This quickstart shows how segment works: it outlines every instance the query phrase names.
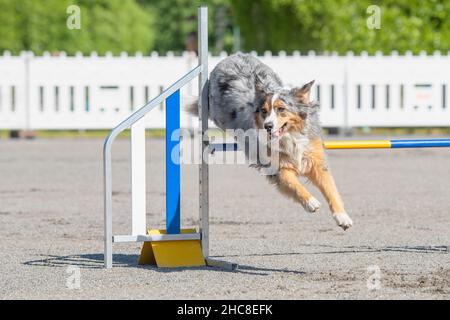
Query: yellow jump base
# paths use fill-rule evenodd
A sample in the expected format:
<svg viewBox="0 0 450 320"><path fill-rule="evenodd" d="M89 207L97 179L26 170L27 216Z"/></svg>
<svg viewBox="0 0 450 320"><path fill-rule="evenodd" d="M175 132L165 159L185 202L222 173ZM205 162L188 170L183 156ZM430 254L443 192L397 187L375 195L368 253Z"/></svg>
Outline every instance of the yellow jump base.
<svg viewBox="0 0 450 320"><path fill-rule="evenodd" d="M152 241L144 242L138 262L141 265L155 265L158 267L166 268L181 267L188 267L205 266L206 264L204 256L203 257L200 240L174 240L172 241ZM159 235L166 234L166 230L156 229L148 229L148 235ZM197 233L195 229L182 229L181 234Z"/></svg>

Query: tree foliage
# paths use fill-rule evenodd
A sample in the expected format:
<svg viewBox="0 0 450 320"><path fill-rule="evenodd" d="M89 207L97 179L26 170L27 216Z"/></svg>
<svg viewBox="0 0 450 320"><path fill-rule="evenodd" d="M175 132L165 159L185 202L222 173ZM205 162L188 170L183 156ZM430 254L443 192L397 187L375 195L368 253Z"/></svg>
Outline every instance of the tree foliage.
<svg viewBox="0 0 450 320"><path fill-rule="evenodd" d="M450 49L450 0L432 0L428 1L414 0L357 0L266 0L252 1L230 0L237 24L241 27L245 49L261 51L268 50L277 51L282 50L289 51L298 50L335 51L342 53L351 50L355 52L367 51L372 53L378 50L388 53L393 50L401 52L408 50L415 52L423 50L430 52L437 50L446 51ZM369 29L366 23L369 16L366 9L371 5L378 5L381 9L381 29Z"/></svg>
<svg viewBox="0 0 450 320"><path fill-rule="evenodd" d="M134 0L80 0L76 1L66 0L0 0L0 50L10 50L15 53L21 50L31 50L38 54L44 51L55 51L64 50L70 54L80 51L84 53L95 51L101 54L110 51L116 54L122 51L132 52L137 51L148 52L154 43L154 33L151 32L154 19L151 13L143 10L137 4ZM67 7L73 4L79 5L81 12L81 29L70 30L66 24L68 16Z"/></svg>
<svg viewBox="0 0 450 320"><path fill-rule="evenodd" d="M32 50L38 54L44 51L57 51L64 50L70 54L80 51L87 54L94 50L101 54L111 50L115 55L121 51L149 53L152 49L164 54L168 50L179 52L188 48L195 49L197 25L197 8L201 3L209 6L209 30L210 50L216 53L222 50L233 51L233 29L240 28L243 39L243 50L272 51L336 51L342 54L350 50L356 52L367 51L371 53L380 50L386 53L396 50L402 53L409 49L416 53L422 50L430 52L437 50L446 51L450 49L450 0L261 0L46 0L0 0L0 51L9 50L16 54L21 50ZM75 4L81 7L81 30L69 30L66 25L67 6ZM381 29L371 29L367 27L367 8L371 5L378 5L381 9Z"/></svg>
<svg viewBox="0 0 450 320"><path fill-rule="evenodd" d="M138 0L142 5L156 16L155 23L156 37L154 50L161 52L170 51L179 52L187 49L189 40L196 42L197 30L197 10L200 5L208 5L210 51L232 50L232 39L230 11L229 0L209 0L205 1L195 0ZM222 17L219 15L222 11L226 15Z"/></svg>

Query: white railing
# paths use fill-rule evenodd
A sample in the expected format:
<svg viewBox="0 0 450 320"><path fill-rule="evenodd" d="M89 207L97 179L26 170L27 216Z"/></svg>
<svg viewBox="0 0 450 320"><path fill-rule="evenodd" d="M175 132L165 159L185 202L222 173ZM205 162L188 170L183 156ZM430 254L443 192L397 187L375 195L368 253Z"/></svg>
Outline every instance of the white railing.
<svg viewBox="0 0 450 320"><path fill-rule="evenodd" d="M108 129L113 127L134 110L142 106L195 66L198 58L185 52L180 57L169 53L165 56L154 54L147 56L140 55L98 56L94 53L89 56L77 55L71 58L62 53L56 57L46 54L37 57L27 51L18 56L12 56L6 52L0 58L0 129ZM414 56L410 54L399 56L394 52L390 55L356 56L350 53L345 56L338 56L334 54L317 56L312 52L306 55L295 53L289 57L281 51L277 56L267 53L259 58L275 70L289 86L300 85L312 79L317 80L311 96L321 102L321 121L325 127L350 127L371 126L394 127L423 126L450 126L450 55L435 54ZM162 105L151 112L145 121L148 128L165 128L164 106ZM196 127L197 121L184 113L181 120L182 127ZM197 95L197 86L186 86L181 92L182 97ZM209 70L213 68L226 54L210 57Z"/></svg>

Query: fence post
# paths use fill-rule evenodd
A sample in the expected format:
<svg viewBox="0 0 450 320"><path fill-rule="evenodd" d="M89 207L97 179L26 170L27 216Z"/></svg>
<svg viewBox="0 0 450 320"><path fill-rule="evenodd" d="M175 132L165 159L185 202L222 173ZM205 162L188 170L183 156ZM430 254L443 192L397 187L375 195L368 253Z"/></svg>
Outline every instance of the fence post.
<svg viewBox="0 0 450 320"><path fill-rule="evenodd" d="M31 120L30 99L30 66L31 52L25 51L22 53L23 55L25 67L25 93L24 91L25 98L24 96L25 102L25 128L22 129L26 132L29 132L31 129Z"/></svg>
<svg viewBox="0 0 450 320"><path fill-rule="evenodd" d="M344 115L342 133L345 135L351 135L351 129L349 126L349 87L348 72L349 58L349 54L344 57L344 75L343 96L343 111Z"/></svg>

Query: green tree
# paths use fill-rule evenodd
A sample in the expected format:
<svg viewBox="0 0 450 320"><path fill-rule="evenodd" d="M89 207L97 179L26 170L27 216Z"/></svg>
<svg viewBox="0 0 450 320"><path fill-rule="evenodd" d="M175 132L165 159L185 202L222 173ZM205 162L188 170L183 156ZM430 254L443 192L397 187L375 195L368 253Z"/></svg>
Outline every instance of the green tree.
<svg viewBox="0 0 450 320"><path fill-rule="evenodd" d="M0 50L9 50L15 52L19 52L22 48L22 44L18 40L20 36L20 25L14 2L10 0L0 0Z"/></svg>
<svg viewBox="0 0 450 320"><path fill-rule="evenodd" d="M433 0L429 1L411 0L363 0L359 1L347 0L266 0L252 1L230 0L236 21L241 28L246 50L256 50L260 52L267 50L277 51L282 50L290 51L297 50L335 51L342 53L351 50L358 53L364 50L372 53L378 50L388 53L394 49L402 53L407 50L417 52L423 50L430 52L437 50L446 51L450 49L450 0ZM378 5L381 9L381 29L368 29L366 22L369 16L366 10L371 5Z"/></svg>
<svg viewBox="0 0 450 320"><path fill-rule="evenodd" d="M131 53L138 51L145 53L154 50L164 53L169 50L177 52L196 48L197 8L202 3L209 6L209 30L210 50L216 53L221 50L232 51L233 41L233 27L239 26L243 39L243 50L272 51L336 51L342 54L350 50L358 53L364 50L372 53L378 50L388 53L393 49L403 53L407 50L417 52L423 50L430 52L437 50L446 51L450 49L450 0L319 0L110 0L0 0L0 51L9 50L16 54L21 50L32 50L38 54L44 51L57 51L64 50L70 54L80 51L86 54L96 50L100 55L110 50L115 54L124 51ZM71 3L81 7L81 30L69 30L66 26L67 15L66 10ZM381 8L381 29L369 29L366 23L368 16L367 7L374 4Z"/></svg>
<svg viewBox="0 0 450 320"><path fill-rule="evenodd" d="M80 51L86 54L96 50L100 55L109 50L116 54L122 51L133 53L139 51L148 52L153 45L154 39L153 17L151 12L145 11L133 0L80 0L76 1L66 0L0 0L0 50L10 50L15 53L21 50L31 50L40 55L44 51L57 51L64 50L71 54ZM71 3L79 6L81 10L81 30L68 30L66 23L68 16L66 9Z"/></svg>
<svg viewBox="0 0 450 320"><path fill-rule="evenodd" d="M209 0L205 1L195 0L139 0L142 5L158 19L155 19L156 36L154 49L162 53L169 51L179 52L188 49L192 49L196 46L197 26L197 8L203 4L208 6L209 16L209 33L210 51L217 52L223 50L231 51L232 45L232 21L230 17L230 6L228 0Z"/></svg>

